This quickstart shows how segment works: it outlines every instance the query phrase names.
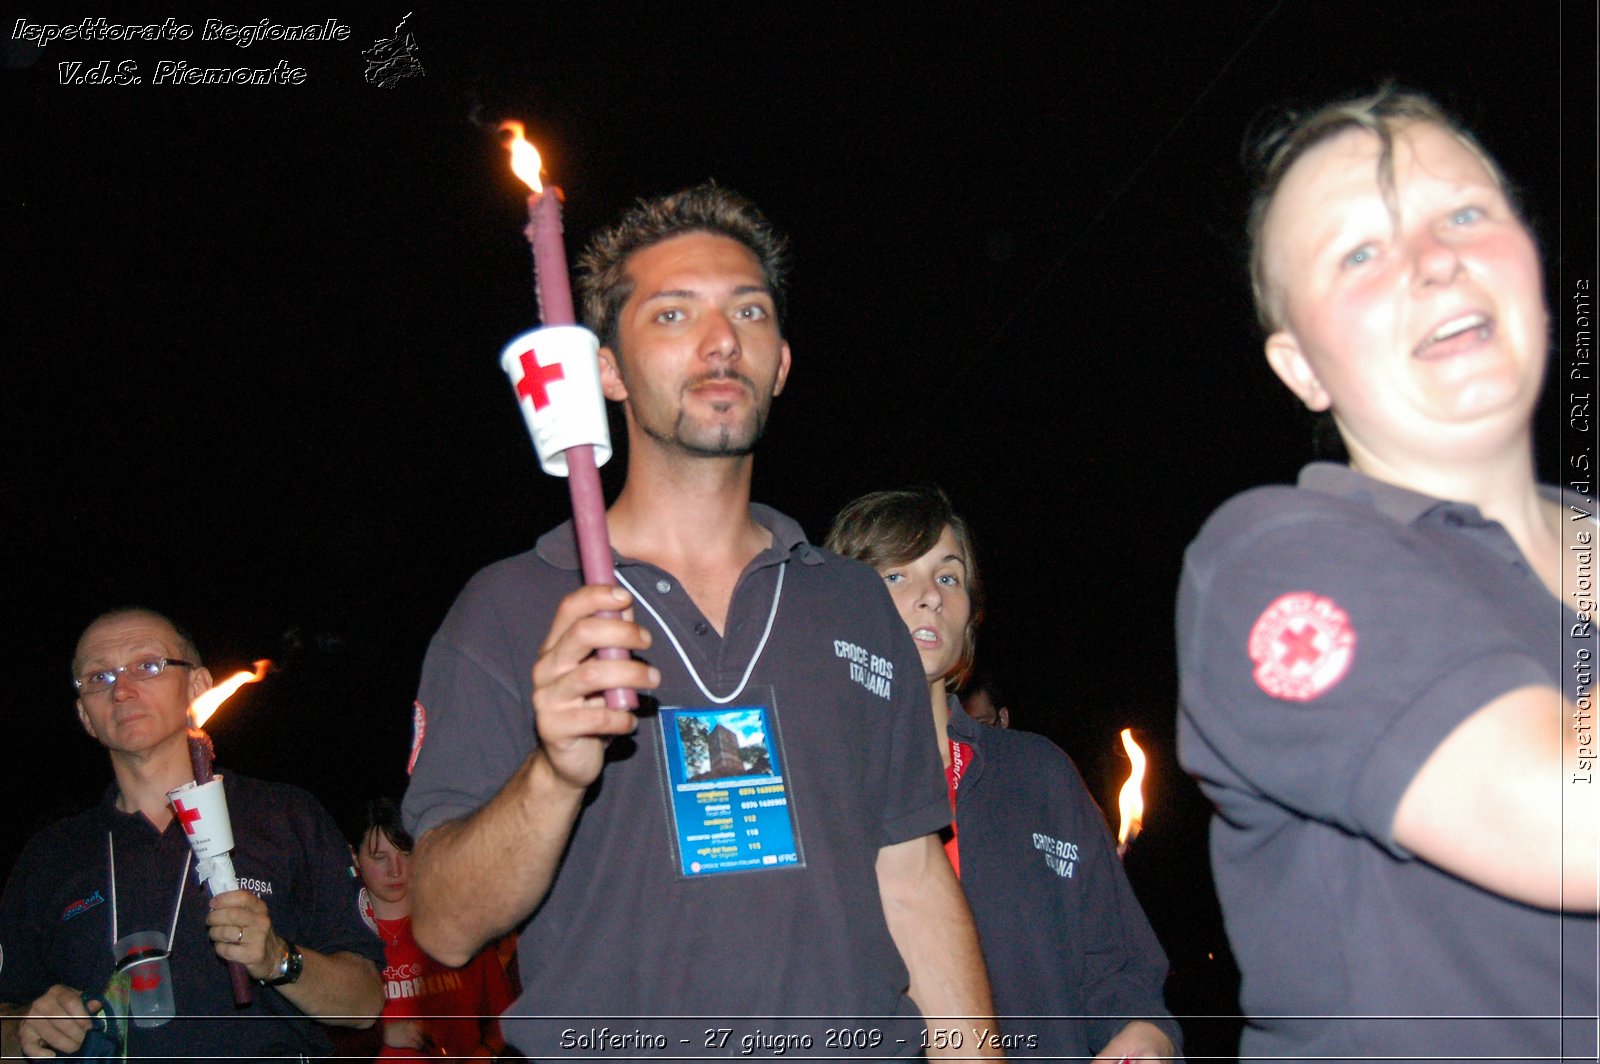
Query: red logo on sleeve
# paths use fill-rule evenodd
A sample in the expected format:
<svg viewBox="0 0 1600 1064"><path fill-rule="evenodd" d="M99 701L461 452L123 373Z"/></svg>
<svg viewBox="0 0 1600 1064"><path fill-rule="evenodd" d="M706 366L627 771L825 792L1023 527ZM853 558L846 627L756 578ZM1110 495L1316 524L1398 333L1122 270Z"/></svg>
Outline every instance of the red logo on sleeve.
<svg viewBox="0 0 1600 1064"><path fill-rule="evenodd" d="M1331 599L1305 591L1286 594L1273 601L1255 622L1248 639L1248 654L1255 667L1253 675L1258 686L1269 696L1289 701L1311 701L1336 685L1350 669L1357 637L1347 614Z"/></svg>
<svg viewBox="0 0 1600 1064"><path fill-rule="evenodd" d="M425 737L426 727L426 711L421 701L414 701L413 724L413 742L407 768L408 776L412 774Z"/></svg>

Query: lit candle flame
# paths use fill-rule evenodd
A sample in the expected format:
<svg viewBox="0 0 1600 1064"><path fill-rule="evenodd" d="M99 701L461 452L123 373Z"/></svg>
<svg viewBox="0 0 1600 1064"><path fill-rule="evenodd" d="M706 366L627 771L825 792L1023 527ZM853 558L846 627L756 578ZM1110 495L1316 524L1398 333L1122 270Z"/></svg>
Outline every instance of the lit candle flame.
<svg viewBox="0 0 1600 1064"><path fill-rule="evenodd" d="M511 167L515 175L531 188L533 192L540 193L544 190L540 177L542 162L540 154L534 145L525 139L523 123L508 120L500 125L499 130L512 134L504 143L511 155Z"/></svg>
<svg viewBox="0 0 1600 1064"><path fill-rule="evenodd" d="M1141 830L1144 808L1142 787L1146 766L1146 755L1132 737L1131 729L1123 728L1120 735L1131 762L1130 774L1120 791L1118 800L1120 816L1117 848L1119 857L1124 855L1128 846Z"/></svg>
<svg viewBox="0 0 1600 1064"><path fill-rule="evenodd" d="M202 728L220 705L246 684L256 682L264 678L272 663L268 660L259 660L254 663L254 672L242 671L202 693L192 703L189 711L192 727Z"/></svg>

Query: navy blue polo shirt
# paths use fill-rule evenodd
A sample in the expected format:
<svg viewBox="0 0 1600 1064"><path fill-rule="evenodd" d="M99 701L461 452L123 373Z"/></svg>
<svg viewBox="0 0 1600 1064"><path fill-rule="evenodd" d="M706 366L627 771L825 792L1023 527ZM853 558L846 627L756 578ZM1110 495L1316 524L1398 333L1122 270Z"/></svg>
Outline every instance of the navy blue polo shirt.
<svg viewBox="0 0 1600 1064"><path fill-rule="evenodd" d="M210 897L192 869L182 876L189 843L176 817L160 832L142 815L118 811L114 782L96 807L48 827L29 842L13 869L0 906L0 1001L26 1005L55 983L93 992L104 989L111 973L113 892L106 836L114 838L117 933L168 929L182 877L182 901L170 961L177 1018L157 1028L131 1027L129 1056L246 1060L328 1054L332 1046L321 1025L306 1017L275 989L255 985L252 1005L236 1008L227 967L213 951L205 923ZM233 862L242 886L266 902L276 932L319 953L353 952L382 965L382 942L359 920L357 883L344 840L333 821L312 796L299 788L222 772L235 840Z"/></svg>
<svg viewBox="0 0 1600 1064"><path fill-rule="evenodd" d="M1216 806L1211 850L1219 896L1243 978L1241 1001L1249 1022L1240 1051L1251 1058L1542 1055L1593 1047L1594 1022L1563 1024L1558 1018L1595 1015L1596 923L1591 917L1561 915L1510 901L1415 859L1391 837L1395 807L1420 766L1456 725L1503 693L1535 684L1578 698L1573 661L1585 632L1572 608L1545 589L1503 527L1469 505L1437 500L1365 477L1347 467L1318 463L1304 469L1298 487L1261 487L1234 498L1213 515L1186 554L1176 620L1181 675L1180 758ZM1564 779L1551 779L1551 801L1560 801Z"/></svg>
<svg viewBox="0 0 1600 1064"><path fill-rule="evenodd" d="M1167 959L1128 881L1105 820L1068 756L1043 736L977 724L952 696L949 701L949 735L973 748L972 760L961 775L955 801L962 884L978 930L1001 1029L1009 1037L1008 1054L1013 1060L1032 1057L1089 1058L1134 1017L1156 1024L1180 1047L1182 1034L1163 1003L1162 990L1168 971Z"/></svg>
<svg viewBox="0 0 1600 1064"><path fill-rule="evenodd" d="M738 1017L744 1034L808 1031L823 1052L826 1027L852 1017L921 1019L906 993L908 975L886 926L874 868L880 848L939 830L951 819L919 656L875 571L810 545L796 523L765 507L751 506L752 515L773 534L773 545L753 559L737 582L722 635L706 621L672 573L620 556L615 565L640 595L634 618L653 632L653 646L638 656L660 669L663 683L645 702L634 737L612 743L605 768L579 818L551 890L520 936L519 957L525 992L502 1019L507 1039L534 1058L615 1051L605 1037L657 1034L663 1026L636 1017L684 1017L693 1041L683 1046L675 1030L668 1051L679 1055L738 1055L738 1038L707 1047L701 1018ZM404 806L409 829L418 834L488 803L536 747L530 673L560 598L582 585L573 533L568 523L541 538L534 550L492 565L471 579L427 651L419 697L422 740ZM791 865L704 876L683 876L677 859L662 731L653 706L705 706L689 664L713 696L727 696L749 677L735 705L754 699L771 705L771 742L780 752L803 860ZM876 1052L918 1050L914 1037L908 1045L879 1045Z"/></svg>

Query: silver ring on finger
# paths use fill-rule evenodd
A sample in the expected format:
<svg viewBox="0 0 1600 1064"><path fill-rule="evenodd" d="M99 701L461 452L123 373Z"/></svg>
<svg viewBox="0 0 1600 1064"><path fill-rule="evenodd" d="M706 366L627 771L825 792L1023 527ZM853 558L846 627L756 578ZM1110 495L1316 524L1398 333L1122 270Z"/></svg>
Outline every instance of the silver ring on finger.
<svg viewBox="0 0 1600 1064"><path fill-rule="evenodd" d="M244 936L244 930L242 926L236 924L237 935L234 944L241 944Z"/></svg>

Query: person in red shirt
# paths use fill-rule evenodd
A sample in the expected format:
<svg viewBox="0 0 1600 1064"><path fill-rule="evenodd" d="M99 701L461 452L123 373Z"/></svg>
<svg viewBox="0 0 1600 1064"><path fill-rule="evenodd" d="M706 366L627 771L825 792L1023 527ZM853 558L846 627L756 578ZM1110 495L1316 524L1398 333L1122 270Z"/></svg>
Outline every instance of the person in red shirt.
<svg viewBox="0 0 1600 1064"><path fill-rule="evenodd" d="M420 1053L452 1059L494 1057L506 1049L497 1018L516 996L493 942L480 951L462 969L451 968L425 954L417 945L411 931L410 858L413 840L402 826L397 805L386 797L369 800L359 833L352 841L357 867L364 885L361 894L362 916L384 942L386 962L383 972L385 1003L380 1019L383 1046L378 1058L414 1058Z"/></svg>

